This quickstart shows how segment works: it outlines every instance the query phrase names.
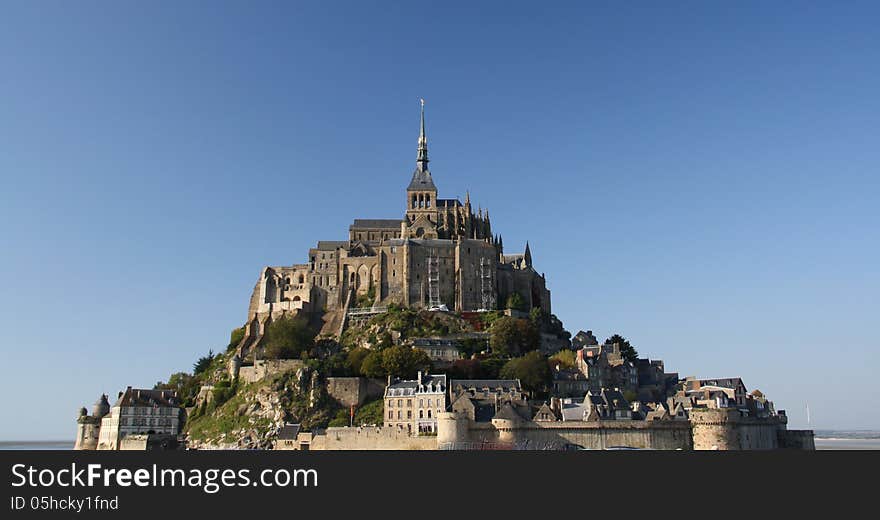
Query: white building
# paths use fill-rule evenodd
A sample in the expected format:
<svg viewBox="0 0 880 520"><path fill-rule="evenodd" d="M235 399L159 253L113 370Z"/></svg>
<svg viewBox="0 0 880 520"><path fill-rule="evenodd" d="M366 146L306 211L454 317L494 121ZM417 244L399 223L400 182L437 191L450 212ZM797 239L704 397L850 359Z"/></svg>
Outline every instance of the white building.
<svg viewBox="0 0 880 520"><path fill-rule="evenodd" d="M120 448L120 442L125 436L133 434L164 434L175 435L179 434L181 426L181 410L177 397L176 392L168 390L157 390L135 389L128 387L125 392L121 392L117 402L110 408L110 413L102 418L98 443L98 450L116 450Z"/></svg>

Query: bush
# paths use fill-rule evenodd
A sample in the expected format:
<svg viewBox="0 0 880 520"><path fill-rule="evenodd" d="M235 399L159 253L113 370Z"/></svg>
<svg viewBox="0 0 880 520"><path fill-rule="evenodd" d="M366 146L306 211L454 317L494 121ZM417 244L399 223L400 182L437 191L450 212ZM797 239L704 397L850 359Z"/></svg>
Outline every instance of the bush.
<svg viewBox="0 0 880 520"><path fill-rule="evenodd" d="M389 375L406 379L414 379L419 370L426 372L430 370L431 366L430 360L424 351L402 346L394 346L381 351L371 351L363 360L361 364L361 374L367 377L378 378L383 378Z"/></svg>
<svg viewBox="0 0 880 520"><path fill-rule="evenodd" d="M540 348L540 334L536 326L528 320L504 316L495 320L489 331L490 337L490 345L494 353L507 356L517 356L523 353Z"/></svg>
<svg viewBox="0 0 880 520"><path fill-rule="evenodd" d="M199 358L193 366L193 371L196 376L206 371L210 367L214 357L212 350L209 350L207 355Z"/></svg>
<svg viewBox="0 0 880 520"><path fill-rule="evenodd" d="M526 311L528 307L525 301L522 296L518 293L514 292L507 299L506 304L506 308L516 310L522 311Z"/></svg>
<svg viewBox="0 0 880 520"><path fill-rule="evenodd" d="M264 340L264 356L269 359L299 359L312 348L315 332L311 330L304 319L298 318L285 317L272 322L266 329Z"/></svg>
<svg viewBox="0 0 880 520"><path fill-rule="evenodd" d="M545 393L551 382L552 375L546 358L538 351L533 351L521 357L512 359L505 364L500 373L501 377L505 379L519 379L523 387L527 390L538 393Z"/></svg>
<svg viewBox="0 0 880 520"><path fill-rule="evenodd" d="M570 369L576 367L576 355L574 351L565 349L556 353L549 358L550 366L555 368L557 365L562 369Z"/></svg>
<svg viewBox="0 0 880 520"><path fill-rule="evenodd" d="M241 327L232 330L230 334L230 342L227 348L227 352L228 351L234 348L244 339L245 333L245 327Z"/></svg>

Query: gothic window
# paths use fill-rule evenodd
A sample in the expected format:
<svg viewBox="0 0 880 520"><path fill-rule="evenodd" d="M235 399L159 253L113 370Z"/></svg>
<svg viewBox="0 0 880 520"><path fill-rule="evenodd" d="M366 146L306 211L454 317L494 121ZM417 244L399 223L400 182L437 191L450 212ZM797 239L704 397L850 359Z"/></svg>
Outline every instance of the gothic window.
<svg viewBox="0 0 880 520"><path fill-rule="evenodd" d="M426 208L430 208L431 206L431 199L430 195L426 195Z"/></svg>

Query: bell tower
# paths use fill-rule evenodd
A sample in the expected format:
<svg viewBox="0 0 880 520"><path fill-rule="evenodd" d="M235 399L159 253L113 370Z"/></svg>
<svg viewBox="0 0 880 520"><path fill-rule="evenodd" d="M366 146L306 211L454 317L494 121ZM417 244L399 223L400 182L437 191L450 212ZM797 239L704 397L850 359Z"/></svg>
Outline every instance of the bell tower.
<svg viewBox="0 0 880 520"><path fill-rule="evenodd" d="M424 113L424 100L420 99L420 132L418 140L417 165L407 190L406 229L405 236L409 238L437 238L438 213L437 208L437 190L428 167L428 154Z"/></svg>

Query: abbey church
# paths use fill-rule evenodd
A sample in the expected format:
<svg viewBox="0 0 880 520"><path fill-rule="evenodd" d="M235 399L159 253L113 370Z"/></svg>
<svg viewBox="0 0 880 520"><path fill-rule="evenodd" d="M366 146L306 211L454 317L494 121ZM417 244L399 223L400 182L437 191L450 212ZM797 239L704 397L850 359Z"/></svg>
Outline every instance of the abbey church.
<svg viewBox="0 0 880 520"><path fill-rule="evenodd" d="M390 219L355 219L350 227L347 240L320 241L308 253L308 263L263 268L250 300L246 343L256 344L267 321L288 313L299 313L343 316L361 307L382 308L391 303L422 309L457 311L475 311L505 308L510 297L517 293L526 310L537 307L550 314L550 295L544 276L534 269L528 243L521 254L505 255L501 235L494 236L488 210L474 212L468 193L462 203L458 198L440 198L430 170L423 104L422 104L416 166L406 190L404 218Z"/></svg>

